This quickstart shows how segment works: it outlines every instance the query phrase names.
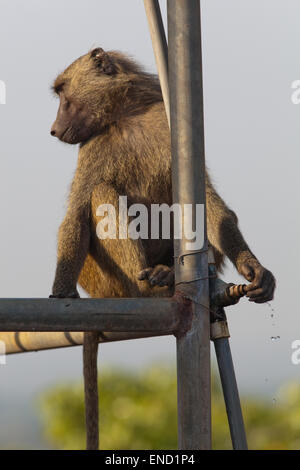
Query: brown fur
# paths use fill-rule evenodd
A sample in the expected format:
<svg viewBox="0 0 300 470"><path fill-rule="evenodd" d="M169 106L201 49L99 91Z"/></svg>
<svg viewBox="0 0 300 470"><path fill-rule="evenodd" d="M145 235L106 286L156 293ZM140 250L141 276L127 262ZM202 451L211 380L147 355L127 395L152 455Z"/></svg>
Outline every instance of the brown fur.
<svg viewBox="0 0 300 470"><path fill-rule="evenodd" d="M151 266L164 265L168 274L172 272L173 258L173 240L99 240L96 235L96 226L100 219L96 214L96 209L100 204L111 203L118 209L118 195L128 195L128 205L141 202L149 206L153 203L165 203L172 205L170 136L160 89L157 78L144 72L136 63L118 52L105 52L99 48L81 57L68 67L55 81L54 90L60 94L61 104L57 119L52 128L52 134L69 143L80 143L77 168L71 189L67 214L59 230L57 270L53 287L53 295L59 297L77 296L76 286L77 282L93 297L127 297L172 295L173 289L171 282L159 283L163 274L160 267L154 271L145 269ZM272 275L262 267L248 247L237 225L237 217L217 194L207 174L206 186L207 206L208 238L215 251L217 266L221 267L225 254L245 277L253 283L254 300L259 302L272 298L275 285ZM85 340L85 374L87 397L88 448L96 448L98 439L90 437L99 433L90 412L97 404L96 376L94 372L96 365L96 345L87 347L87 341L95 342L87 333ZM143 281L137 280L140 271L145 273L140 277ZM262 288L264 295L257 292Z"/></svg>

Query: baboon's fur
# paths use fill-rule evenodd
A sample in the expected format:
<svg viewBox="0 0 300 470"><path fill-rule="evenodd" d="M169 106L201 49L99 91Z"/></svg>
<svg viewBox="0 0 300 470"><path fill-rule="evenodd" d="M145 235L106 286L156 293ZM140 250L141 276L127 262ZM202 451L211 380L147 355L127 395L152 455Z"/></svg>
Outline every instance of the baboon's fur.
<svg viewBox="0 0 300 470"><path fill-rule="evenodd" d="M99 240L96 235L96 226L100 219L96 214L98 205L110 203L118 210L118 195L127 195L129 205L133 203L143 203L148 207L154 203L172 204L170 136L159 84L157 77L146 73L132 60L118 52L105 52L99 48L75 60L55 81L54 89L65 101L65 109L71 109L72 119L62 110L54 124L52 133L68 143L80 143L78 162L70 193L67 213L59 231L57 268L52 295L60 297L77 296L76 286L77 282L93 297L134 297L172 294L172 286L152 287L147 280L138 281L138 273L147 267L159 264L171 267L173 263L173 249L172 240L123 240L113 239ZM227 207L216 191L207 174L206 183L208 239L214 249L218 268L222 266L223 256L227 256L241 273L252 281L259 270L265 272L249 248L238 227L236 214ZM89 371L85 371L89 390L86 397L89 417L97 404L95 377L92 372L95 365L95 350L93 350L94 361L85 358ZM94 448L98 445L91 437L95 431L95 424L88 432L88 448ZM80 137L83 128L85 133L84 142Z"/></svg>

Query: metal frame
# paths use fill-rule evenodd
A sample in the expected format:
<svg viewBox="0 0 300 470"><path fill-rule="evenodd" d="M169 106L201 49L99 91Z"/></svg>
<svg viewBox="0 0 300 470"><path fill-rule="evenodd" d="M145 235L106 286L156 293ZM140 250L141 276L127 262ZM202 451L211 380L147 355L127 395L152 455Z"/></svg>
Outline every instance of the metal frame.
<svg viewBox="0 0 300 470"><path fill-rule="evenodd" d="M0 299L0 340L5 341L8 353L71 346L82 344L83 331L101 330L99 342L103 342L171 334L176 335L177 347L178 410L178 449L211 449L210 340L209 281L207 236L205 226L205 241L202 251L186 251L186 239L175 240L175 294L173 298L105 299ZM181 205L186 204L205 204L205 161L204 140L200 0L168 0L168 49L158 0L144 0L169 124L171 124L172 174L173 201ZM228 377L225 373L223 377L228 386ZM215 348L220 351L223 343ZM236 393L231 399L239 399Z"/></svg>
<svg viewBox="0 0 300 470"><path fill-rule="evenodd" d="M169 74L171 129L172 166L173 203L192 204L194 217L196 204L205 204L205 172L202 71L200 16L200 0L168 0ZM209 449L211 444L210 367L210 337L208 257L206 227L204 246L201 252L187 252L185 238L174 241L175 269L176 290L184 293L192 302L194 314L191 327L187 334L177 339L178 424L178 433L179 449ZM190 226L195 226L194 219L190 221Z"/></svg>

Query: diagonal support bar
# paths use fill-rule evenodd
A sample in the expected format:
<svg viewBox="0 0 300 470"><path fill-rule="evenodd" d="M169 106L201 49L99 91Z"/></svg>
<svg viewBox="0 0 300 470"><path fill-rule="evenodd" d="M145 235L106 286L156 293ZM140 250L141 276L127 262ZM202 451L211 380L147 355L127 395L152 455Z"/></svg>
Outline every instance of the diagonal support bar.
<svg viewBox="0 0 300 470"><path fill-rule="evenodd" d="M230 430L231 438L234 450L246 450L248 449L245 429L242 412L238 389L235 374L233 362L228 338L218 338L214 340L215 349L222 386Z"/></svg>
<svg viewBox="0 0 300 470"><path fill-rule="evenodd" d="M144 0L144 4L148 22L151 39L157 67L166 113L169 125L170 127L170 113L169 92L168 69L168 48L162 17L158 0Z"/></svg>

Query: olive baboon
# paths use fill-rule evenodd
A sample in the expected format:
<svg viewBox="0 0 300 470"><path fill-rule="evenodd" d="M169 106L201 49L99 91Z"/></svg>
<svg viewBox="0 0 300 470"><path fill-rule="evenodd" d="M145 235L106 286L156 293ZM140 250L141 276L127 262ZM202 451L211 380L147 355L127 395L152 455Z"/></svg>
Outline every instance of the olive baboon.
<svg viewBox="0 0 300 470"><path fill-rule="evenodd" d="M159 83L156 77L145 72L133 61L119 52L105 52L100 48L96 48L70 65L54 82L54 91L59 95L60 103L56 120L50 133L65 143L80 144L77 168L72 184L66 216L59 229L58 244L58 258L52 297L78 297L77 282L93 297L131 297L161 295L171 295L174 282L173 267L173 247L172 240L111 239L99 240L96 234L96 226L101 218L95 213L98 205L110 203L117 209L119 195L126 195L129 203L143 203L149 208L151 204L172 203L171 175L170 135ZM272 274L261 265L249 248L238 227L236 214L225 205L206 175L208 238L214 249L218 268L226 255L237 269L251 284L247 295L251 301L262 303L272 299L275 287L275 280ZM86 333L84 341L84 371L86 396L87 448L98 448L97 401L97 377L96 372L97 338L95 333Z"/></svg>

